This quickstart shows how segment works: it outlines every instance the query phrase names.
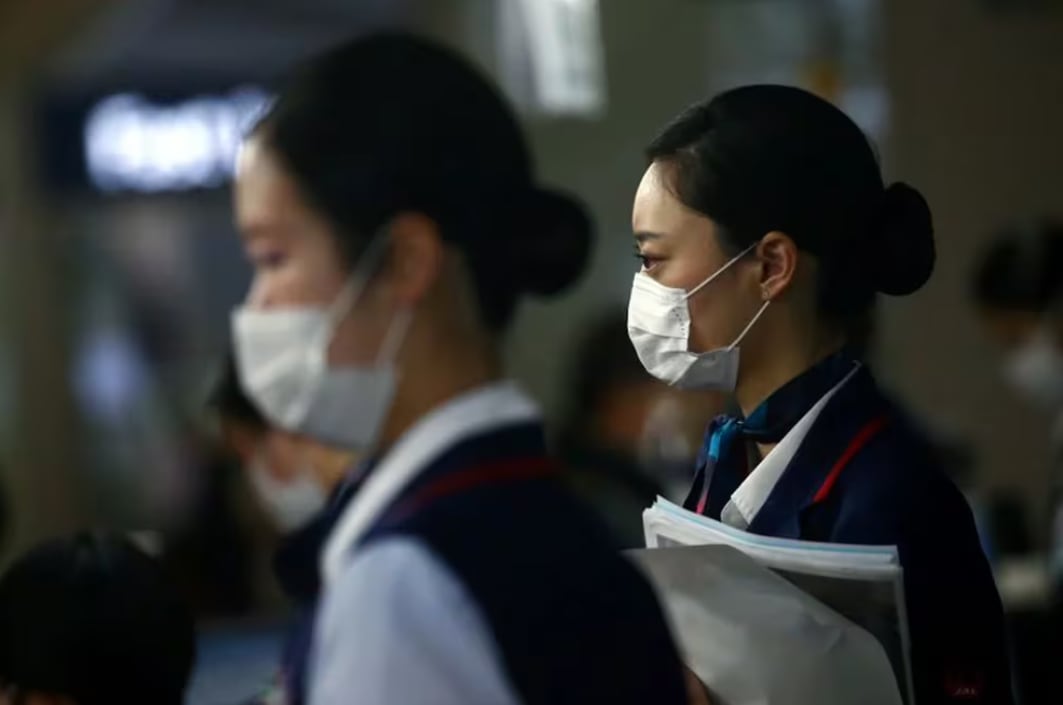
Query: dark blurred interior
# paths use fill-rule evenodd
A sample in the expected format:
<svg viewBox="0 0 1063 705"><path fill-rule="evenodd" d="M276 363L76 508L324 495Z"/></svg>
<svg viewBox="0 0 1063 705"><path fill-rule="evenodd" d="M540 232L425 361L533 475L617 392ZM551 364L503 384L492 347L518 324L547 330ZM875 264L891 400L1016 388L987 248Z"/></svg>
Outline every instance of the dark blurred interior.
<svg viewBox="0 0 1063 705"><path fill-rule="evenodd" d="M640 511L657 493L678 494L706 422L723 408L723 399L681 396L647 378L626 341L623 312L634 267L629 244L631 197L643 168L642 147L678 108L728 86L761 80L803 85L835 101L854 117L877 144L886 171L920 187L934 208L938 266L929 288L908 302L882 300L874 321L859 321L880 375L926 421L971 501L1013 622L1018 682L1026 703L1049 702L1052 668L1063 656L1054 614L1053 521L1061 481L1051 448L1057 412L1025 403L1000 374L1006 351L984 332L968 284L976 262L1000 226L1037 217L1063 217L1063 4L1046 0L709 0L127 0L8 0L0 6L0 260L4 304L0 318L0 525L7 558L42 538L92 522L134 533L159 551L209 624L241 622L208 648L237 659L227 640L242 634L272 654L264 618L279 605L267 566L272 537L202 406L226 350L229 312L243 295L249 277L231 221L228 183L242 131L269 99L272 84L297 60L345 37L387 27L407 27L458 47L493 75L522 111L543 177L585 198L597 220L599 236L589 275L571 297L524 308L506 345L509 366L544 405L561 447L579 471L572 482L615 523L626 546L639 543Z"/></svg>

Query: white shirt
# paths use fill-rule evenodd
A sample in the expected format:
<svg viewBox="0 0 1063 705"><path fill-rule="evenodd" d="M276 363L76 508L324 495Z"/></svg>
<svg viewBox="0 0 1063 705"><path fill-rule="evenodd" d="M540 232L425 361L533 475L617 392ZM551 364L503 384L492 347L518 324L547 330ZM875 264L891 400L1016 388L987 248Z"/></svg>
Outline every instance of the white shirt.
<svg viewBox="0 0 1063 705"><path fill-rule="evenodd" d="M818 417L834 395L861 368L858 362L851 372L821 398L793 427L761 461L731 496L730 501L721 513L721 519L729 525L744 530L748 528L769 497Z"/></svg>
<svg viewBox="0 0 1063 705"><path fill-rule="evenodd" d="M357 554L349 566L330 587L317 617L309 685L309 705L518 705L519 701L504 672L500 654L481 612L458 579L419 541L401 538L379 540Z"/></svg>
<svg viewBox="0 0 1063 705"><path fill-rule="evenodd" d="M444 452L462 440L496 428L540 418L537 408L513 383L498 383L469 392L441 406L410 428L377 465L338 522L324 553L325 594L317 620L309 691L311 705L516 705L519 701L506 678L495 643L479 609L457 577L421 541L401 536L371 543L362 551L353 548L411 481Z"/></svg>
<svg viewBox="0 0 1063 705"><path fill-rule="evenodd" d="M407 486L435 459L462 440L508 425L538 420L541 416L537 406L512 382L505 381L484 386L458 396L432 411L406 431L379 462L339 519L324 549L322 570L326 583L334 581L349 563L351 549Z"/></svg>

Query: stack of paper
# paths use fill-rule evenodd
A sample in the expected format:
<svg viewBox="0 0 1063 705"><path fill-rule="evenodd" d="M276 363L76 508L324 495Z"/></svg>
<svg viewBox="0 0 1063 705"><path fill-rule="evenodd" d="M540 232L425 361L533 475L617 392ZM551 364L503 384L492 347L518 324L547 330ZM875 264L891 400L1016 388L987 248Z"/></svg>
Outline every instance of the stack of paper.
<svg viewBox="0 0 1063 705"><path fill-rule="evenodd" d="M901 567L895 547L824 544L758 536L687 511L661 498L643 514L648 550L631 553L658 590L692 669L711 689L717 701L726 705L795 705L799 703L912 703L909 646Z"/></svg>

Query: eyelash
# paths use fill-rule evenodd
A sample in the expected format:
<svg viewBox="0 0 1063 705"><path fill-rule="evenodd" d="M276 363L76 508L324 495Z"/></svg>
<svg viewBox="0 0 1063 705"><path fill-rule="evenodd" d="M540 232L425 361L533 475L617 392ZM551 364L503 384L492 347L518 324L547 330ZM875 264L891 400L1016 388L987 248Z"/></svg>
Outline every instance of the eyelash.
<svg viewBox="0 0 1063 705"><path fill-rule="evenodd" d="M638 246L635 245L632 253L634 257L640 264L643 270L646 270L650 268L655 260L643 254Z"/></svg>

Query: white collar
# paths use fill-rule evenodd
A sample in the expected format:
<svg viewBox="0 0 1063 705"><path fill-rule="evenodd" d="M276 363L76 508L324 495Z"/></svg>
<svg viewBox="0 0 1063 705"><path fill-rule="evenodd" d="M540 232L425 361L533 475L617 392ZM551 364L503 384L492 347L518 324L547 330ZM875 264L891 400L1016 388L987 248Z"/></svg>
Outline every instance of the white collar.
<svg viewBox="0 0 1063 705"><path fill-rule="evenodd" d="M540 413L537 406L513 382L503 381L480 387L449 400L426 415L405 432L375 467L340 517L326 544L322 557L322 570L327 584L335 580L349 559L351 549L402 491L436 458L462 440L502 426L540 419Z"/></svg>
<svg viewBox="0 0 1063 705"><path fill-rule="evenodd" d="M782 439L761 461L732 495L721 516L724 522L744 530L751 524L787 468L820 414L838 390L861 368L858 362L851 371L819 400L791 429Z"/></svg>

